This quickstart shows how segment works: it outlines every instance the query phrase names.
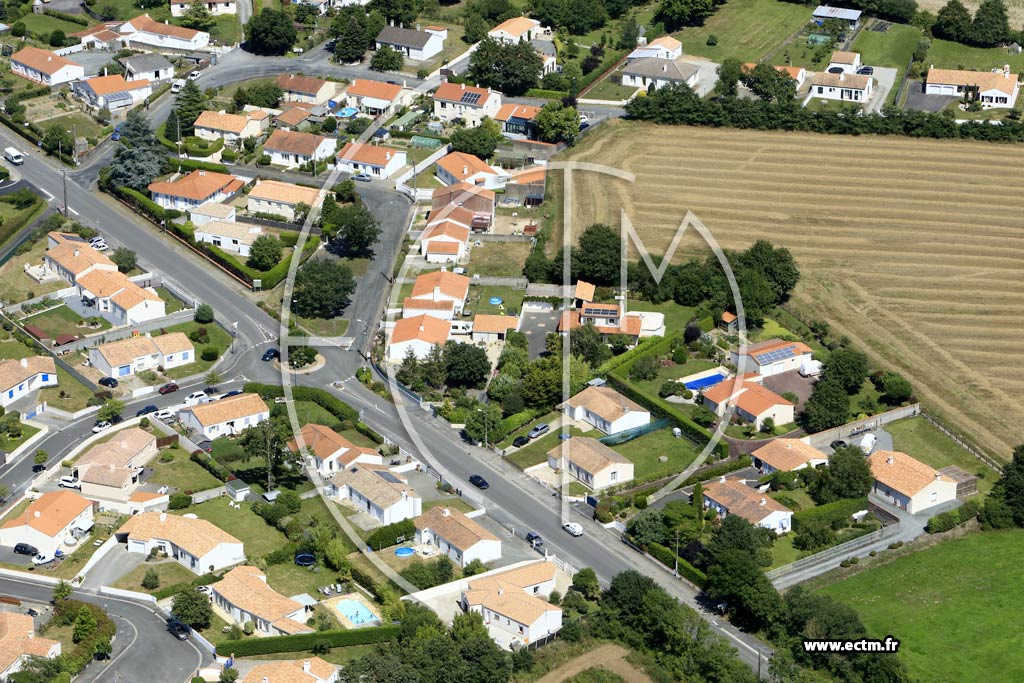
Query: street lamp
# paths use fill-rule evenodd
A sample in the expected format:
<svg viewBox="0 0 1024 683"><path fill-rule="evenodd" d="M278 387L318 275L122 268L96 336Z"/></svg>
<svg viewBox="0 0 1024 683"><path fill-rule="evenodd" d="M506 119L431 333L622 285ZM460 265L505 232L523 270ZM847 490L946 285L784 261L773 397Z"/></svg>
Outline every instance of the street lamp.
<svg viewBox="0 0 1024 683"><path fill-rule="evenodd" d="M482 413L484 418L485 434L484 447L486 448L489 440L488 436L489 430L489 417L485 410L481 408L477 408L476 411Z"/></svg>

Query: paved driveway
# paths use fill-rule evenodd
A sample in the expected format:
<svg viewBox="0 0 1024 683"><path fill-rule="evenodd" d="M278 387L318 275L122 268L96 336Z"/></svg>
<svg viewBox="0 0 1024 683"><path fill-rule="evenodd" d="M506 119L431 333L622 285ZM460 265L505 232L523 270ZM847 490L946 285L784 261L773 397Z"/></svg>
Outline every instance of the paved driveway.
<svg viewBox="0 0 1024 683"><path fill-rule="evenodd" d="M873 77L875 80L875 84L872 97L865 110L870 113L875 113L880 111L885 105L888 99L890 92L895 85L895 80L899 69L875 66Z"/></svg>
<svg viewBox="0 0 1024 683"><path fill-rule="evenodd" d="M777 394L794 393L799 399L797 408L798 412L809 397L816 379L802 377L797 370L793 370L764 378L764 386Z"/></svg>
<svg viewBox="0 0 1024 683"><path fill-rule="evenodd" d="M83 588L94 589L104 585L111 586L122 577L143 563L146 558L145 554L128 552L126 545L119 544L112 549L90 570L83 584Z"/></svg>
<svg viewBox="0 0 1024 683"><path fill-rule="evenodd" d="M676 61L692 65L698 67L698 77L697 82L693 87L694 92L703 97L711 91L717 83L718 79L718 70L719 64L703 58L688 55L684 55Z"/></svg>
<svg viewBox="0 0 1024 683"><path fill-rule="evenodd" d="M102 51L84 50L81 52L68 55L68 59L84 67L85 76L92 76L100 74L102 67L110 62L114 59L113 53Z"/></svg>
<svg viewBox="0 0 1024 683"><path fill-rule="evenodd" d="M526 335L529 341L529 355L531 359L539 357L545 350L545 338L548 333L557 331L559 316L559 311L541 311L531 310L522 312L520 331Z"/></svg>
<svg viewBox="0 0 1024 683"><path fill-rule="evenodd" d="M958 96L925 95L922 81L908 81L907 88L908 90L904 106L904 109L908 110L930 112L937 112L946 108L950 104L960 100Z"/></svg>

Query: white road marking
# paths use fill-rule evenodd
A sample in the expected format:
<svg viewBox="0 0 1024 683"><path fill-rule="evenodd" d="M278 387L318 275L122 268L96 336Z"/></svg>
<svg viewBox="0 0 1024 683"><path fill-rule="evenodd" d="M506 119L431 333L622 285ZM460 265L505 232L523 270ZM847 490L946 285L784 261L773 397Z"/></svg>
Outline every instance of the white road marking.
<svg viewBox="0 0 1024 683"><path fill-rule="evenodd" d="M70 213L76 216L80 216L79 212L69 207L68 210Z"/></svg>
<svg viewBox="0 0 1024 683"><path fill-rule="evenodd" d="M53 195L44 189L40 188L40 191L48 197L50 199L47 201L52 201L55 199L54 195Z"/></svg>

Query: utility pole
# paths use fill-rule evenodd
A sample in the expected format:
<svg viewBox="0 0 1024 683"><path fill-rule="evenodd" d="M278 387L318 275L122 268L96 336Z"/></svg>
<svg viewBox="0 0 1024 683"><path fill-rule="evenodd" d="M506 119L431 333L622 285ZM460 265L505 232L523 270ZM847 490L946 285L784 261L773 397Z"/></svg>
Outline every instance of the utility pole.
<svg viewBox="0 0 1024 683"><path fill-rule="evenodd" d="M62 169L63 198L64 215L67 219L69 209L68 208L67 190L66 173L66 169Z"/></svg>
<svg viewBox="0 0 1024 683"><path fill-rule="evenodd" d="M177 136L178 158L178 173L181 174L181 139L180 124L180 120L176 116Z"/></svg>
<svg viewBox="0 0 1024 683"><path fill-rule="evenodd" d="M678 554L679 536L679 532L677 528L675 535L675 553L674 551L675 558L674 577L678 579L678 561L679 557Z"/></svg>

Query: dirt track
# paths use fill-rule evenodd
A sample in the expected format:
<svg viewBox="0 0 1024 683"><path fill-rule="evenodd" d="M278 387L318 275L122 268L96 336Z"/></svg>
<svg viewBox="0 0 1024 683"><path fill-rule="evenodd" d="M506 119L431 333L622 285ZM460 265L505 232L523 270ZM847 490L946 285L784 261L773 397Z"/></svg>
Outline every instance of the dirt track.
<svg viewBox="0 0 1024 683"><path fill-rule="evenodd" d="M603 668L619 675L629 683L652 683L649 677L623 658L630 652L621 646L612 644L606 644L566 662L539 679L536 683L560 683L588 669L595 668Z"/></svg>

